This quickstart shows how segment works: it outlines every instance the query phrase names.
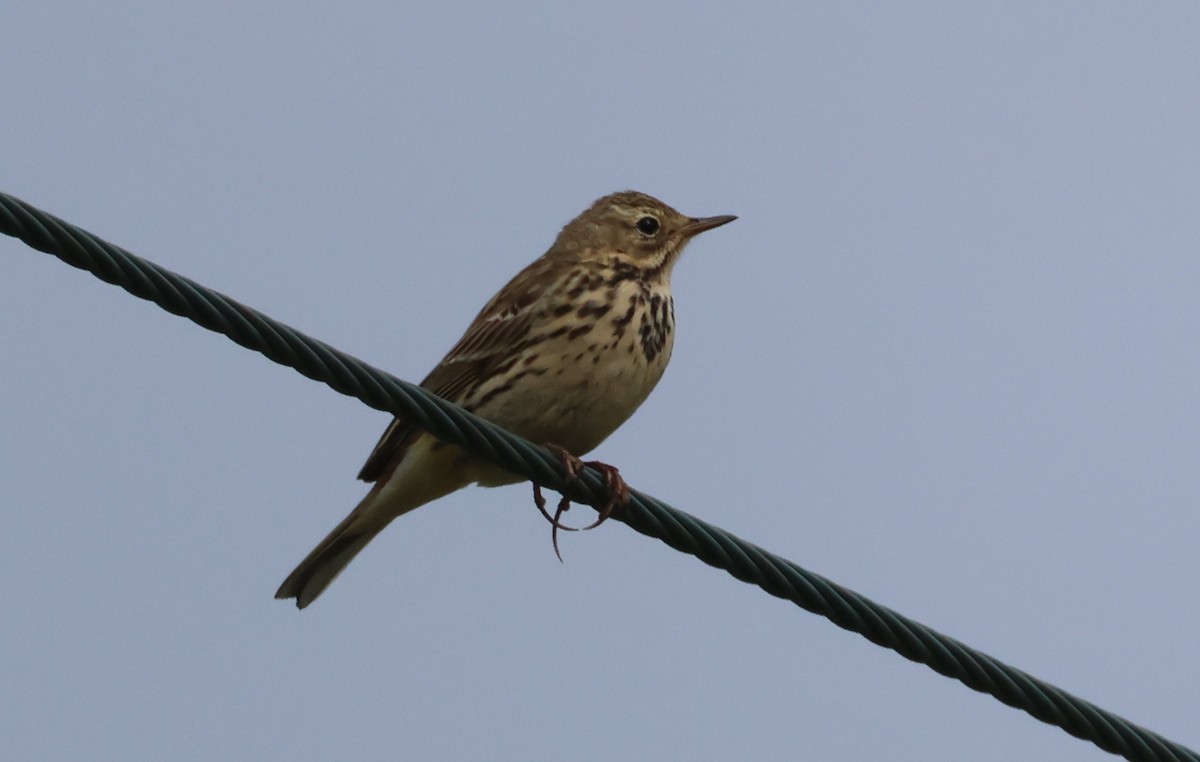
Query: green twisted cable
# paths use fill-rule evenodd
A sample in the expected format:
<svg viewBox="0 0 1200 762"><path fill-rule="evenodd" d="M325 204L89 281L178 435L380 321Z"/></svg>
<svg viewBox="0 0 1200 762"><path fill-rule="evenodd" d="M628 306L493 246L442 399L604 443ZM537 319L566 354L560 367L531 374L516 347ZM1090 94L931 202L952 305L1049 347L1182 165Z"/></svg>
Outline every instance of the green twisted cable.
<svg viewBox="0 0 1200 762"><path fill-rule="evenodd" d="M227 297L147 261L12 196L0 192L0 231L194 322L374 408L397 415L441 439L460 446L534 482L590 505L603 505L606 497L603 477L591 467L569 484L558 456L425 391L328 346ZM630 502L612 518L751 584L932 669L1108 751L1131 760L1200 762L1195 752L978 651L648 495L633 490Z"/></svg>

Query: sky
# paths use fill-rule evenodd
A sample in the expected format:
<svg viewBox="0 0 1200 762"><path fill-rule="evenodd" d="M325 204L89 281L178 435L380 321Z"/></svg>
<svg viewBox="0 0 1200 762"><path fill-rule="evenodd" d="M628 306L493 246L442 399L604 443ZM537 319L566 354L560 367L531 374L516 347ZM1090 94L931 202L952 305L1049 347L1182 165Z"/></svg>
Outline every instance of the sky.
<svg viewBox="0 0 1200 762"><path fill-rule="evenodd" d="M651 193L690 215L738 214L738 222L696 239L675 271L677 338L671 367L643 408L595 452L640 489L1180 743L1200 750L1200 553L1200 342L1200 38L1200 6L1184 3L637 3L500 5L373 3L14 3L0 28L0 188L403 378L424 378L488 298L598 196L629 188ZM366 491L354 478L389 417L5 237L0 263L0 759L757 759L1100 760L1104 752L615 523L562 537L562 564L525 485L461 491L398 520L307 610L272 598L278 583Z"/></svg>

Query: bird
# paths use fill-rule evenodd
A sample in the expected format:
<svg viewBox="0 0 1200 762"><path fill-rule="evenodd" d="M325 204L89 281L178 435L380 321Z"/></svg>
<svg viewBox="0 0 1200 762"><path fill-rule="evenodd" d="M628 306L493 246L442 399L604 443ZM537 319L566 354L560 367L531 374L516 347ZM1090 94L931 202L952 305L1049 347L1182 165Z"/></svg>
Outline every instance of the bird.
<svg viewBox="0 0 1200 762"><path fill-rule="evenodd" d="M604 195L562 228L550 248L516 275L482 309L461 338L421 384L423 388L533 442L542 443L563 454L568 464L597 447L635 412L663 376L674 346L675 318L670 276L687 243L699 234L737 219L732 215L689 217L651 196L634 190ZM397 418L386 429L357 477L373 485L365 496L281 584L275 598L292 599L301 610L313 602L369 542L399 516L471 484L489 487L518 483L523 479ZM609 478L610 487L624 489L623 480Z"/></svg>

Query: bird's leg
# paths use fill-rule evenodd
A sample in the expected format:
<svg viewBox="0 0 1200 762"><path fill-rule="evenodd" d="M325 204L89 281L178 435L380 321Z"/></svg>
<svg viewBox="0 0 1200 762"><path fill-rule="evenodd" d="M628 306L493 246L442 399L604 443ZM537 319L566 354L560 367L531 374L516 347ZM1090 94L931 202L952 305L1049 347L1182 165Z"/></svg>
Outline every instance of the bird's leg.
<svg viewBox="0 0 1200 762"><path fill-rule="evenodd" d="M628 502L630 495L629 488L616 467L599 461L584 462L563 448L549 443L546 447L558 455L569 480L576 480L586 465L603 472L608 498L606 503L598 509L599 513L597 520L582 529L589 530L598 526L610 517L616 508ZM556 554L561 562L562 558L557 541L557 534L560 529L567 531L578 531L578 529L564 525L561 521L561 516L570 508L570 500L566 496L562 497L553 516L549 512L539 486L535 482L533 486L535 503L542 514L552 525L552 542Z"/></svg>

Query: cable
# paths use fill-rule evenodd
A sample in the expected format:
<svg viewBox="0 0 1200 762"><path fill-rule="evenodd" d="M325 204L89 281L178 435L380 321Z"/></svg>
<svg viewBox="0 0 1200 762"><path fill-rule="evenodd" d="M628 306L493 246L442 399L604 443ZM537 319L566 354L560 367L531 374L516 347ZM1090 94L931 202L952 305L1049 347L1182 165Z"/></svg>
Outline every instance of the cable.
<svg viewBox="0 0 1200 762"><path fill-rule="evenodd" d="M606 498L603 476L590 466L575 482L568 483L558 456L425 391L305 335L223 295L143 259L9 195L0 193L0 231L189 320L380 410L392 413L440 438L580 502L601 506ZM633 490L630 502L612 518L760 588L915 661L1106 750L1133 760L1200 760L1199 754L955 640L648 495Z"/></svg>

